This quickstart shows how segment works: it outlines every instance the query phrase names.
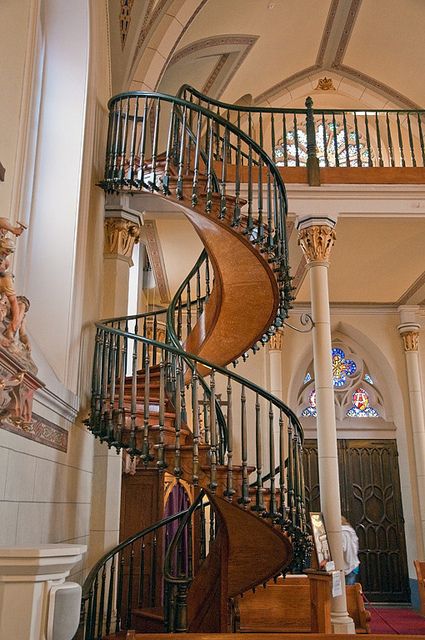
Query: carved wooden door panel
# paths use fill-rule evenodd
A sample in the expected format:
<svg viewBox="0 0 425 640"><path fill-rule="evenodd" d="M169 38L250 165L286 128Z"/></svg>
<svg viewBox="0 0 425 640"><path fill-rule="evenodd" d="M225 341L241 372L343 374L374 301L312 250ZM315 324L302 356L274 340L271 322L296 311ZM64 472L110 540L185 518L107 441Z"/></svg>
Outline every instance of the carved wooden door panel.
<svg viewBox="0 0 425 640"><path fill-rule="evenodd" d="M401 500L397 449L395 440L338 440L338 452L340 472L342 511L355 528L359 538L360 574L360 579L367 598L376 602L408 602L410 598L402 507ZM314 511L320 510L317 461L317 445L315 441L307 441L304 454L307 507Z"/></svg>

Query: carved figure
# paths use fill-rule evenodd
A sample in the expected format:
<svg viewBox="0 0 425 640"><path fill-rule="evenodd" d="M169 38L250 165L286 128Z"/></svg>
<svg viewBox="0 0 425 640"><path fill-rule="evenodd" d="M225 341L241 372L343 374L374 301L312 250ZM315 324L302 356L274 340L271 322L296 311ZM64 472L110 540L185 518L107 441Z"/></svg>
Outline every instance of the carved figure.
<svg viewBox="0 0 425 640"><path fill-rule="evenodd" d="M12 224L8 219L0 217L0 345L21 362L21 366L35 374L37 369L31 357L31 348L26 329L25 317L30 305L28 298L16 295L13 274L9 271L10 263L9 256L15 252L15 240L9 234L19 237L27 227L22 223Z"/></svg>
<svg viewBox="0 0 425 640"><path fill-rule="evenodd" d="M9 301L11 314L11 322L5 333L7 338L13 338L14 333L17 331L19 324L19 310L13 280L13 275L8 271L9 265L9 261L8 256L14 252L15 248L15 243L11 238L3 236L4 237L0 237L0 294L4 294Z"/></svg>

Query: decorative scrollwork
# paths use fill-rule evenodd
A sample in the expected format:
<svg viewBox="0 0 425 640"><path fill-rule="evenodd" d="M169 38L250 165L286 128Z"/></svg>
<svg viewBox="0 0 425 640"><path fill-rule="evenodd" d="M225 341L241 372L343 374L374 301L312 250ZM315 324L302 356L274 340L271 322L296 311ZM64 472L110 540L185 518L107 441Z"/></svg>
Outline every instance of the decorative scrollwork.
<svg viewBox="0 0 425 640"><path fill-rule="evenodd" d="M302 329L292 325L288 322L286 320L282 323L286 326L300 333L308 333L312 331L315 325L315 324L310 314L304 313L300 315L300 322L302 326L308 328Z"/></svg>

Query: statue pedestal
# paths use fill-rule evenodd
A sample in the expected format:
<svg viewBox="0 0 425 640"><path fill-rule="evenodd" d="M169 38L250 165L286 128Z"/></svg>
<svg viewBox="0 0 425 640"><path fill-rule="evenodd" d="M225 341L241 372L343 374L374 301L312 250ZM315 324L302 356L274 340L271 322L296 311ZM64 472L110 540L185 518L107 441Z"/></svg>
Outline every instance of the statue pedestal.
<svg viewBox="0 0 425 640"><path fill-rule="evenodd" d="M47 605L49 592L52 586L63 583L68 576L72 567L81 560L83 554L86 550L86 545L49 544L38 547L0 547L0 638L7 640L17 639L34 640L39 640L45 637L48 611Z"/></svg>

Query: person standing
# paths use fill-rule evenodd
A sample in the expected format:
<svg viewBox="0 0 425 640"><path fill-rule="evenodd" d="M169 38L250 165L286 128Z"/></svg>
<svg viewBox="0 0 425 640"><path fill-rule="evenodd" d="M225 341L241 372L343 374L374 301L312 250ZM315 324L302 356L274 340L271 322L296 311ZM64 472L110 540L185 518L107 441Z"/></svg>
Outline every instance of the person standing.
<svg viewBox="0 0 425 640"><path fill-rule="evenodd" d="M357 534L346 518L342 517L341 520L344 564L345 582L347 584L354 584L359 581L358 579L360 562L358 557L359 545Z"/></svg>

